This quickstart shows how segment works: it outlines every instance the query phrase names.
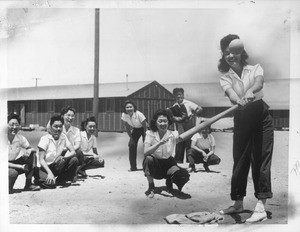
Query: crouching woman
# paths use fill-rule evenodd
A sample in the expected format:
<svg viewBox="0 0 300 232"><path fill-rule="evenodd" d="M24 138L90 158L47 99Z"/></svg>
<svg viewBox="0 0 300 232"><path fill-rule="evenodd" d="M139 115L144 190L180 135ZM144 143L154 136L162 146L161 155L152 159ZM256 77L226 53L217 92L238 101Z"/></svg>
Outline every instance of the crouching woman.
<svg viewBox="0 0 300 232"><path fill-rule="evenodd" d="M154 179L166 179L166 183L167 189L170 193L173 189L173 183L175 183L180 191L185 184L189 181L189 176L188 172L184 169L179 167L176 162L173 156L175 152L175 147L178 140L178 132L169 130L169 126L173 123L168 115L166 110L157 110L150 122L150 130L146 132L146 136L144 144L144 154L143 169L146 177L148 181L149 187L146 193L150 198L154 197Z"/></svg>

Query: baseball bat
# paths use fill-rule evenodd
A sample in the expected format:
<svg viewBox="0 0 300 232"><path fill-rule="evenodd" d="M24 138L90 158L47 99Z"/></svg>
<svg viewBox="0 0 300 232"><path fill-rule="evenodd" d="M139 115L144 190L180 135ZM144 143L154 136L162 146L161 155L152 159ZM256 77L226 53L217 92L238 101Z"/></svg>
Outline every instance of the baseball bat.
<svg viewBox="0 0 300 232"><path fill-rule="evenodd" d="M194 127L179 135L179 142L181 142L191 137L196 133L208 126L209 126L215 122L222 118L228 114L234 111L238 108L238 105L234 105L228 109L206 120L202 123Z"/></svg>

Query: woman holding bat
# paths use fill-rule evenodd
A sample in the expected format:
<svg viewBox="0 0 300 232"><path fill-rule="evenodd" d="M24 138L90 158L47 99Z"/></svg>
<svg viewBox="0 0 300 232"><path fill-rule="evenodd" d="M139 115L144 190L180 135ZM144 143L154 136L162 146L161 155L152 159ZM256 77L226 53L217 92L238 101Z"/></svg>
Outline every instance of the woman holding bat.
<svg viewBox="0 0 300 232"><path fill-rule="evenodd" d="M223 74L220 79L220 83L226 95L232 103L239 106L234 115L233 155L234 162L231 183L231 198L235 203L231 206L219 212L222 214L229 214L240 213L244 210L243 205L243 200L246 195L247 180L249 171L251 164L255 192L255 196L258 200L253 213L251 217L245 223L253 223L266 220L267 216L265 209L266 199L272 198L270 169L273 150L274 130L271 117L268 111L268 105L262 100L263 96L263 86L264 80L262 67L258 64L254 65L248 65L246 61L248 57L242 42L237 35L230 34L221 39L220 44L222 53L222 57L219 61L218 69Z"/></svg>
<svg viewBox="0 0 300 232"><path fill-rule="evenodd" d="M171 119L166 110L158 110L154 115L150 123L150 130L146 131L146 136L144 144L144 154L143 169L148 181L149 187L146 193L150 198L154 197L154 183L153 179L166 179L166 184L168 192L174 191L173 190L172 184L175 183L180 191L184 185L188 182L189 178L188 172L184 169L179 167L176 162L174 158L175 151L175 147L178 140L178 131L172 131L168 129L172 123Z"/></svg>

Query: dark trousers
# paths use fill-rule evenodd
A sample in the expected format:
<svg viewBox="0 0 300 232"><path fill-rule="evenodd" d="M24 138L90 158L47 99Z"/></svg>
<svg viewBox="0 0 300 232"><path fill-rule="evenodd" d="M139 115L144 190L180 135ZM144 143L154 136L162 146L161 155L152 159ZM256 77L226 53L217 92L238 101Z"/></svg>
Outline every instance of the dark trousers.
<svg viewBox="0 0 300 232"><path fill-rule="evenodd" d="M175 155L175 159L177 163L183 163L185 151L187 154L187 152L191 147L191 139L187 139L187 140L180 142L176 144ZM188 161L187 157L186 160Z"/></svg>
<svg viewBox="0 0 300 232"><path fill-rule="evenodd" d="M146 156L144 159L143 164L143 168L145 175L146 176L150 176L154 178L155 179L162 179L167 178L167 173L169 169L173 167L178 167L178 168L179 171L179 167L177 165L177 164L173 157L171 157L167 159L157 159L153 156Z"/></svg>
<svg viewBox="0 0 300 232"><path fill-rule="evenodd" d="M198 151L192 148L188 150L187 155L189 162L190 167L196 164L202 163L208 166L212 165L216 165L220 163L221 159L215 154L210 155L205 163L204 159L204 157L201 152ZM209 153L209 149L204 149L205 153L207 154Z"/></svg>
<svg viewBox="0 0 300 232"><path fill-rule="evenodd" d="M271 162L273 150L274 135L274 131L272 119L268 111L268 106L261 100L249 104L244 110L236 110L234 117L233 153L234 162L231 183L231 200L238 200L247 195L246 194L247 181L249 170L251 164L253 182L255 191L255 197L259 199L272 198L271 183Z"/></svg>
<svg viewBox="0 0 300 232"><path fill-rule="evenodd" d="M57 181L61 181L59 180L66 181L72 181L76 174L76 170L78 165L78 159L74 156L71 157L68 157L64 158L64 162L63 160L49 164L48 166L54 175L55 176L57 176ZM47 173L46 171L42 166L39 171L39 182L44 182L46 179L48 174Z"/></svg>
<svg viewBox="0 0 300 232"><path fill-rule="evenodd" d="M93 159L95 158L92 156L84 156L84 162L83 160L84 165L83 163L81 170L84 171L90 169L94 169L104 167L104 160Z"/></svg>
<svg viewBox="0 0 300 232"><path fill-rule="evenodd" d="M136 160L137 158L137 147L139 139L142 135L143 141L144 143L145 138L145 132L143 127L139 128L133 128L132 132L132 136L134 143L129 146L129 159L131 170L136 170L137 168Z"/></svg>
<svg viewBox="0 0 300 232"><path fill-rule="evenodd" d="M24 170L12 168L9 168L9 190L12 190L15 183L19 175L25 173L26 178L26 182L25 185L27 184L31 184L32 176L35 174L36 170L36 151L32 152L31 153L27 158L23 156L15 160L11 161L8 162L21 165L23 165L27 164L28 166L28 172L24 172Z"/></svg>

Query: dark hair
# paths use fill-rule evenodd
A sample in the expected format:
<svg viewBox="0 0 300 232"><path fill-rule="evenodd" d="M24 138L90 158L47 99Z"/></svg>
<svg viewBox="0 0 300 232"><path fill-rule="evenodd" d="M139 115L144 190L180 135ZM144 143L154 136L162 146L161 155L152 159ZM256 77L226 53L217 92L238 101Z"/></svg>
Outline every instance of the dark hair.
<svg viewBox="0 0 300 232"><path fill-rule="evenodd" d="M72 107L70 106L66 106L62 108L61 111L61 116L63 116L65 114L69 111L73 111L74 115L76 114L76 110Z"/></svg>
<svg viewBox="0 0 300 232"><path fill-rule="evenodd" d="M174 97L178 92L182 92L180 93L184 94L184 89L182 88L175 88L173 89L173 93Z"/></svg>
<svg viewBox="0 0 300 232"><path fill-rule="evenodd" d="M201 133L202 130L207 128L209 130L208 133L211 133L212 131L211 126L209 125L207 126L198 132ZM201 123L205 122L205 120L201 120L200 123L201 125Z"/></svg>
<svg viewBox="0 0 300 232"><path fill-rule="evenodd" d="M52 126L55 121L59 121L63 123L61 124L64 124L64 121L61 115L53 115L50 119L50 126Z"/></svg>
<svg viewBox="0 0 300 232"><path fill-rule="evenodd" d="M21 121L21 120L20 116L14 113L11 114L9 114L7 118L7 124L10 120L15 119L16 119L20 125Z"/></svg>
<svg viewBox="0 0 300 232"><path fill-rule="evenodd" d="M226 61L223 54L224 50L228 47L231 41L235 39L239 39L241 38L237 35L233 34L229 34L221 39L220 43L220 47L222 52L222 56L221 59L219 59L218 69L221 73L225 73L229 71L230 67L228 63ZM242 66L248 65L247 64L246 60L248 59L248 55L244 49L243 52L241 54L241 62Z"/></svg>
<svg viewBox="0 0 300 232"><path fill-rule="evenodd" d="M123 111L126 115L127 114L126 109L126 105L128 104L132 104L134 108L134 112L136 112L137 108L135 104L135 102L134 104L131 100L127 100L124 102Z"/></svg>
<svg viewBox="0 0 300 232"><path fill-rule="evenodd" d="M97 125L96 118L93 116L89 117L85 120L83 122L82 120L81 127L81 131L85 131L85 129L86 125L90 122L95 122L96 123L96 127Z"/></svg>
<svg viewBox="0 0 300 232"><path fill-rule="evenodd" d="M164 109L160 109L156 111L153 116L150 122L150 130L152 130L154 132L158 131L158 129L156 123L157 120L159 116L165 116L168 120L169 127L172 123L172 122L171 118L167 112L168 111Z"/></svg>

